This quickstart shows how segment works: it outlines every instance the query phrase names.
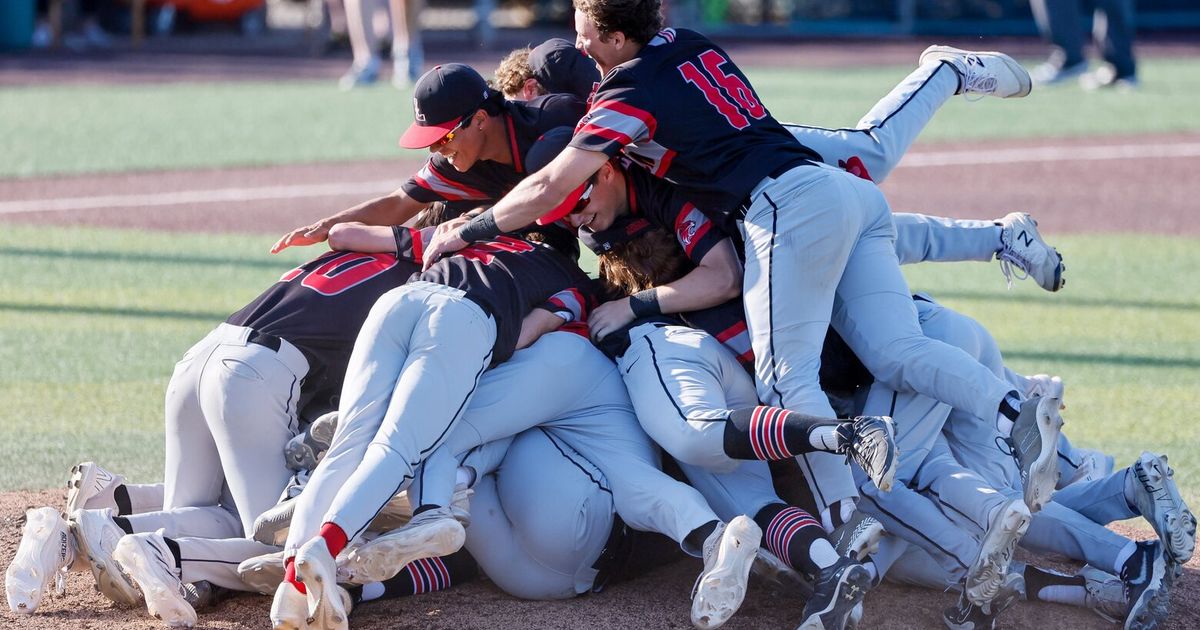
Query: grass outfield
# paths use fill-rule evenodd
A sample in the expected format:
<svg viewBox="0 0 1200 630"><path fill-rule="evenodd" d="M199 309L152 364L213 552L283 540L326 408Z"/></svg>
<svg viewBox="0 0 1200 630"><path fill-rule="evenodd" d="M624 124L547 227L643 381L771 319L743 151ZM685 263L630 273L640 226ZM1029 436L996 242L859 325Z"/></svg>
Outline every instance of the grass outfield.
<svg viewBox="0 0 1200 630"><path fill-rule="evenodd" d="M45 488L60 483L72 462L94 458L140 482L161 479L163 453L163 394L175 360L192 344L294 264L317 254L317 249L294 249L275 257L263 253L271 236L190 235L114 230L9 226L0 233L0 267L10 271L0 290L0 457L0 490ZM1189 501L1200 499L1200 426L1191 415L1200 404L1200 239L1146 236L1077 236L1055 239L1070 265L1069 284L1062 294L1051 296L1025 281L1007 292L996 264L927 265L907 268L914 289L927 291L984 323L997 337L1012 367L1020 371L1059 373L1067 381L1067 431L1077 443L1115 454L1120 465L1128 464L1143 448L1168 452ZM31 270L22 277L11 271Z"/></svg>
<svg viewBox="0 0 1200 630"><path fill-rule="evenodd" d="M384 87L342 93L329 80L304 82L171 84L161 85L78 85L5 88L0 104L0 133L6 150L0 153L0 177L27 177L39 175L387 158L400 154L394 140L411 119L410 94ZM1145 60L1138 69L1144 85L1137 93L1106 92L1086 95L1076 86L1036 91L1024 102L954 100L942 109L921 140L1051 137L1200 131L1200 120L1195 115L1195 95L1200 93L1200 60ZM912 68L896 66L872 69L787 70L749 69L757 88L777 119L837 127L850 126Z"/></svg>

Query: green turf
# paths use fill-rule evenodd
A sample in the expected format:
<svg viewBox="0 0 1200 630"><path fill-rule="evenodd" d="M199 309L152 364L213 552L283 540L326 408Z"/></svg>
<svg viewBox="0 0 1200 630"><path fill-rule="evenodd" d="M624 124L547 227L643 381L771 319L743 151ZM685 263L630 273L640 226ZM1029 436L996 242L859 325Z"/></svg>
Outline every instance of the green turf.
<svg viewBox="0 0 1200 630"><path fill-rule="evenodd" d="M103 172L384 158L406 155L394 141L411 119L410 94L386 87L340 93L330 81L306 82L6 87L0 97L0 133L5 149L0 155L0 177L23 177L59 173ZM1061 136L1130 134L1200 130L1200 122L1194 114L1195 95L1200 93L1200 60L1146 60L1139 69L1145 86L1135 94L1110 92L1085 95L1077 86L1037 91L1025 101L986 100L973 104L957 98L941 110L921 141L981 138L1035 138ZM765 103L780 120L832 126L853 126L861 115L910 70L910 66L869 69L798 70L752 69L748 70Z"/></svg>
<svg viewBox="0 0 1200 630"><path fill-rule="evenodd" d="M94 458L138 480L160 479L163 454L163 393L175 360L195 341L299 261L317 254L316 249L293 249L276 258L264 253L272 236L188 235L112 230L10 226L0 232L0 268L11 271L0 287L0 457L0 490L47 487L58 483L75 460ZM1024 281L1007 292L996 264L927 265L907 268L914 286L979 319L995 334L1015 370L1059 374L1067 381L1067 430L1077 443L1111 452L1125 466L1144 448L1168 452L1189 500L1200 499L1200 426L1190 414L1200 402L1200 239L1134 236L1078 236L1056 239L1070 266L1068 288L1053 296Z"/></svg>

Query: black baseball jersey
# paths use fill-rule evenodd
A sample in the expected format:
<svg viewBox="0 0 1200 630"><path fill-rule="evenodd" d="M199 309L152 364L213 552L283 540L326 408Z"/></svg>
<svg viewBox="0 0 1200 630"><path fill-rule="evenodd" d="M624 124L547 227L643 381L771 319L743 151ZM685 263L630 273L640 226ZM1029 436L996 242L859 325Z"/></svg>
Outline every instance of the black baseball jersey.
<svg viewBox="0 0 1200 630"><path fill-rule="evenodd" d="M372 306L382 294L404 284L421 266L410 260L402 260L393 255L344 252L329 252L286 273L273 285L246 306L228 318L227 323L246 327L285 339L297 347L307 357L310 368L302 387L298 408L303 408L310 400L319 399L326 406L340 391L349 357L356 337Z"/></svg>
<svg viewBox="0 0 1200 630"><path fill-rule="evenodd" d="M658 33L633 59L610 70L598 87L587 114L580 120L570 146L615 156L620 150L648 168L652 174L681 186L694 203L729 229L740 213L739 206L759 182L790 167L819 159L815 152L801 144L769 114L744 75L723 50L702 35L691 30L666 28Z"/></svg>
<svg viewBox="0 0 1200 630"><path fill-rule="evenodd" d="M524 317L537 307L555 313L569 323L581 324L586 321L586 314L596 301L594 283L577 265L549 246L508 235L501 235L492 240L473 243L450 256L441 259L413 278L463 290L468 298L493 316L497 329L497 338L493 350L492 366L511 358L517 343ZM400 257L420 261L424 246L419 230L397 229L397 252Z"/></svg>
<svg viewBox="0 0 1200 630"><path fill-rule="evenodd" d="M425 204L440 201L473 201L481 204L497 202L528 174L524 162L527 151L542 134L554 128L563 126L574 127L584 113L587 106L575 96L564 94L550 94L526 102L506 101L500 118L507 127L507 135L514 163L509 165L487 160L479 160L465 172L460 172L443 156L434 152L424 167L402 185L402 189L406 195Z"/></svg>

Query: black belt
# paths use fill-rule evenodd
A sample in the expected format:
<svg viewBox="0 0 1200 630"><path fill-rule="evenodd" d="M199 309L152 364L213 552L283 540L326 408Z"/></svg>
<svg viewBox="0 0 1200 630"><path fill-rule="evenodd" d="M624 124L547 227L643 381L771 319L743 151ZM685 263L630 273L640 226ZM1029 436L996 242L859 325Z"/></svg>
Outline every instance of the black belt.
<svg viewBox="0 0 1200 630"><path fill-rule="evenodd" d="M277 352L281 349L282 338L269 334L260 332L256 330L252 330L247 338L247 342L265 347Z"/></svg>
<svg viewBox="0 0 1200 630"><path fill-rule="evenodd" d="M786 162L764 177L767 178L776 179L797 166L806 165L817 165L812 160L801 158L800 159ZM752 197L749 193L737 207L740 217L744 218L752 204Z"/></svg>

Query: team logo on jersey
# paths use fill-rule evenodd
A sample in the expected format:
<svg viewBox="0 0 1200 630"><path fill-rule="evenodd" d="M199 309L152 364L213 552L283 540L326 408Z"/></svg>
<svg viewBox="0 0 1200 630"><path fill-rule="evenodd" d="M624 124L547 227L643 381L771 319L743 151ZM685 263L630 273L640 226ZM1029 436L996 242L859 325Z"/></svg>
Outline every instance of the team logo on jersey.
<svg viewBox="0 0 1200 630"><path fill-rule="evenodd" d="M415 120L420 123L425 123L426 119L425 115L421 112L418 100L414 96L413 100L414 112Z"/></svg>
<svg viewBox="0 0 1200 630"><path fill-rule="evenodd" d="M689 247L693 238L694 238L699 227L695 221L689 219L680 224L677 229L678 237L683 247Z"/></svg>

